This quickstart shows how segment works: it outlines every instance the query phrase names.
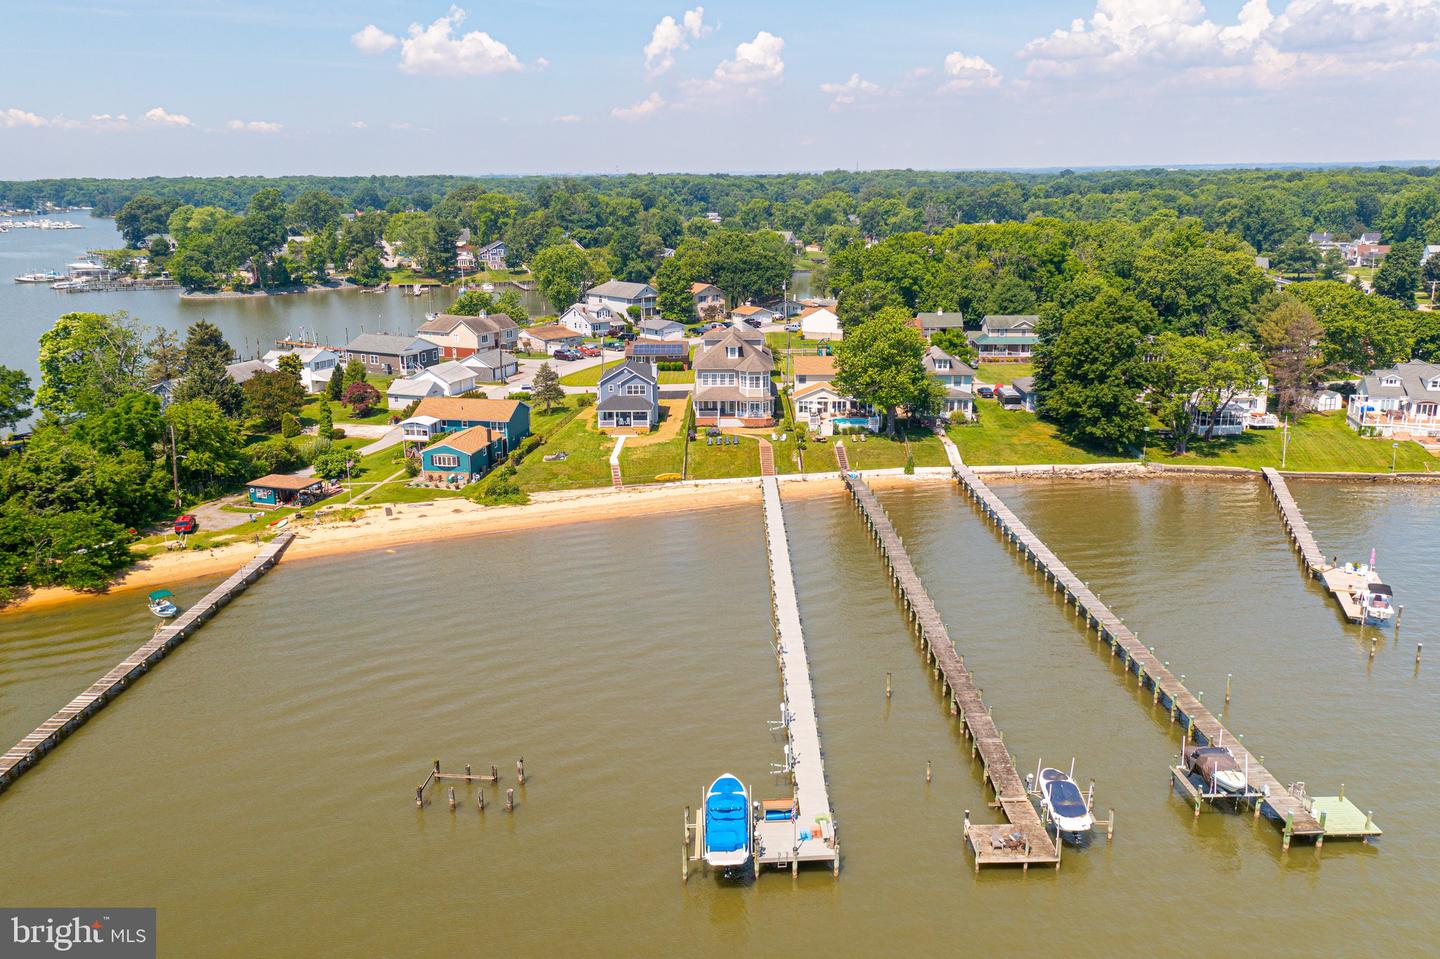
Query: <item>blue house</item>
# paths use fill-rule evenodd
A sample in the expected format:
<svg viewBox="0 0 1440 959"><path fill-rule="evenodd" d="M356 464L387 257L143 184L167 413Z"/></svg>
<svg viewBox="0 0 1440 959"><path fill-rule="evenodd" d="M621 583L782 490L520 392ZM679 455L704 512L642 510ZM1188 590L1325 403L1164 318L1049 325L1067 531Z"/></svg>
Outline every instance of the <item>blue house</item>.
<svg viewBox="0 0 1440 959"><path fill-rule="evenodd" d="M481 398L447 397L428 397L420 402L412 415L412 420L421 417L432 417L438 422L430 429L430 433L443 432L451 433L479 426L486 427L499 435L502 442L502 454L506 454L517 446L530 433L530 408L526 403L515 400L496 400Z"/></svg>
<svg viewBox="0 0 1440 959"><path fill-rule="evenodd" d="M488 472L504 455L502 436L487 427L475 426L444 437L422 451L421 474L427 482L453 483L463 485L477 480Z"/></svg>
<svg viewBox="0 0 1440 959"><path fill-rule="evenodd" d="M602 430L617 428L649 430L658 425L660 413L656 367L644 359L633 358L604 372L598 383L597 424Z"/></svg>

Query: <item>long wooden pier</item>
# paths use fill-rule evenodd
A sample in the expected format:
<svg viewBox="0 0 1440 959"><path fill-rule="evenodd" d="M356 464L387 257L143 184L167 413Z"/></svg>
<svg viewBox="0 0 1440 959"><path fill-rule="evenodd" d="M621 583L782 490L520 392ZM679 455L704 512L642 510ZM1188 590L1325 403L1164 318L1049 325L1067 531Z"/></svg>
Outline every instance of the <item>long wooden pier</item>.
<svg viewBox="0 0 1440 959"><path fill-rule="evenodd" d="M979 477L959 460L958 452L947 444L956 480L984 515L1027 561L1035 566L1075 610L1110 648L1112 656L1119 656L1127 671L1136 675L1139 686L1151 688L1154 701L1169 709L1171 722L1182 724L1187 741L1228 745L1237 762L1247 769L1249 783L1265 796L1254 806L1257 816L1264 807L1272 817L1284 823L1283 845L1288 848L1292 836L1320 837L1340 833L1325 830L1304 799L1281 784L1209 710L1178 679L1096 595L997 497Z"/></svg>
<svg viewBox="0 0 1440 959"><path fill-rule="evenodd" d="M1270 467L1263 467L1261 472L1281 513L1288 536L1303 560L1309 573L1320 578L1329 567L1301 511L1289 490L1286 481L1278 471Z"/></svg>
<svg viewBox="0 0 1440 959"><path fill-rule="evenodd" d="M976 871L983 865L1013 865L1052 864L1058 869L1061 852L1032 803L1017 768L962 656L958 653L939 614L912 565L902 541L872 491L857 474L848 472L841 475L889 569L891 580L899 592L912 625L918 633L934 677L939 679L949 702L951 714L960 717L962 731L971 740L971 756L980 755L985 778L995 791L996 802L1009 824L977 824L965 819L965 838L973 851Z"/></svg>
<svg viewBox="0 0 1440 959"><path fill-rule="evenodd" d="M795 812L789 821L766 821L762 814L756 825L756 870L767 864L796 869L801 862L828 862L837 876L839 871L839 841L828 794L816 709L777 479L768 477L761 479L778 657L783 687L782 706L789 746L787 758Z"/></svg>
<svg viewBox="0 0 1440 959"><path fill-rule="evenodd" d="M274 566L295 536L286 531L263 547L254 558L169 624L157 630L153 637L0 757L0 792L4 791L21 775L41 760L45 755L180 644L223 605Z"/></svg>

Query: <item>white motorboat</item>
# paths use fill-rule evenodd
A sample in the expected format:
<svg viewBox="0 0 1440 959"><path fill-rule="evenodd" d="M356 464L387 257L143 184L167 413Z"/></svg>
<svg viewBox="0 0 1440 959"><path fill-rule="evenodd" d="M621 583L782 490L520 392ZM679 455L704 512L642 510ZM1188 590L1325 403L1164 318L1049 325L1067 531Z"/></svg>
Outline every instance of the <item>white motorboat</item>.
<svg viewBox="0 0 1440 959"><path fill-rule="evenodd" d="M747 789L734 775L726 773L716 778L706 792L703 811L703 852L705 861L711 866L732 870L743 867L750 861L752 844L751 806Z"/></svg>
<svg viewBox="0 0 1440 959"><path fill-rule="evenodd" d="M1084 796L1070 774L1054 768L1048 767L1041 770L1038 776L1038 785L1042 807L1061 833L1087 833L1094 827L1094 819Z"/></svg>
<svg viewBox="0 0 1440 959"><path fill-rule="evenodd" d="M1393 591L1389 586L1381 582L1373 581L1366 584L1359 592L1357 598L1364 614L1365 625L1388 626L1395 620L1395 609Z"/></svg>
<svg viewBox="0 0 1440 959"><path fill-rule="evenodd" d="M34 272L17 276L13 278L15 283L40 284L49 284L66 279L65 275L53 270L45 272Z"/></svg>
<svg viewBox="0 0 1440 959"><path fill-rule="evenodd" d="M1185 751L1185 765L1186 771L1198 776L1212 793L1245 794L1248 787L1248 777L1246 771L1235 759L1229 747L1218 745L1193 745Z"/></svg>
<svg viewBox="0 0 1440 959"><path fill-rule="evenodd" d="M148 605L153 614L161 618L172 618L178 614L179 610L173 600L173 593L165 589L160 589L151 593L148 598Z"/></svg>

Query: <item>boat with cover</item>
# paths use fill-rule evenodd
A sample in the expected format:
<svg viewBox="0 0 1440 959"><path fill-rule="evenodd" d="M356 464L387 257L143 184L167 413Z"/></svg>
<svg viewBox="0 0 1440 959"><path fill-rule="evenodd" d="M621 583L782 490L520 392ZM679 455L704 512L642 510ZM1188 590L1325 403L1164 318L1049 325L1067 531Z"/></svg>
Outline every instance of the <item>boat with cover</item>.
<svg viewBox="0 0 1440 959"><path fill-rule="evenodd" d="M1041 804L1061 832L1082 833L1089 832L1094 824L1094 818L1081 791L1070 775L1058 769L1047 767L1038 774Z"/></svg>
<svg viewBox="0 0 1440 959"><path fill-rule="evenodd" d="M1221 745L1195 745L1187 748L1185 755L1185 771L1199 777L1211 793L1223 793L1242 795L1247 791L1248 777L1246 772L1235 759L1229 747Z"/></svg>
<svg viewBox="0 0 1440 959"><path fill-rule="evenodd" d="M179 611L173 600L173 593L166 589L160 589L149 594L148 603L151 612L159 618L171 618L177 615Z"/></svg>
<svg viewBox="0 0 1440 959"><path fill-rule="evenodd" d="M703 853L705 861L711 866L728 869L743 867L751 859L752 827L749 795L744 785L732 774L726 773L715 779L707 790L704 804Z"/></svg>
<svg viewBox="0 0 1440 959"><path fill-rule="evenodd" d="M1356 596L1364 615L1364 624L1369 625L1384 626L1389 624L1394 620L1395 612L1393 593L1392 588L1380 581L1369 581L1361 588Z"/></svg>

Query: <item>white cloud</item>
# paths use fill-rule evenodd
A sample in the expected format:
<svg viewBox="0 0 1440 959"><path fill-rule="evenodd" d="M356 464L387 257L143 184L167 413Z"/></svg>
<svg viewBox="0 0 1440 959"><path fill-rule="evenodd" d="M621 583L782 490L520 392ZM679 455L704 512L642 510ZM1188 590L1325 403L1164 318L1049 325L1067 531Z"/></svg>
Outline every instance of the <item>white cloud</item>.
<svg viewBox="0 0 1440 959"><path fill-rule="evenodd" d="M854 73L845 83L822 83L819 90L832 97L830 109L837 110L844 106L855 104L859 99L879 93L880 89L879 85L861 78L858 73Z"/></svg>
<svg viewBox="0 0 1440 959"><path fill-rule="evenodd" d="M713 81L723 85L751 86L782 80L785 65L782 56L785 42L782 38L762 30L750 41L740 43L736 49L734 58L720 63L715 69Z"/></svg>
<svg viewBox="0 0 1440 959"><path fill-rule="evenodd" d="M1290 0L1275 14L1267 0L1246 0L1233 23L1216 23L1200 0L1099 0L1091 17L1028 42L1017 54L1027 62L1027 74L1033 78L1070 77L1085 74L1131 77L1145 72L1162 81L1167 79L1269 85L1302 75L1326 74L1337 77L1350 70L1414 68L1418 59L1433 59L1440 50L1440 0Z"/></svg>
<svg viewBox="0 0 1440 959"><path fill-rule="evenodd" d="M365 53L381 53L387 51L399 42L396 37L382 30L374 24L369 24L351 36L351 42L356 48Z"/></svg>
<svg viewBox="0 0 1440 959"><path fill-rule="evenodd" d="M453 32L467 16L462 8L452 6L447 14L425 27L416 22L409 27L409 36L401 41L400 69L406 73L442 75L488 75L521 69L521 64L507 46L484 31L472 31L458 36Z"/></svg>
<svg viewBox="0 0 1440 959"><path fill-rule="evenodd" d="M956 51L946 55L942 72L946 80L942 87L943 90L960 91L996 87L1001 83L1002 75L994 66L979 56L967 55Z"/></svg>
<svg viewBox="0 0 1440 959"><path fill-rule="evenodd" d="M192 126L192 121L188 116L168 112L164 108L157 106L147 111L144 116L150 122L158 124L186 127Z"/></svg>
<svg viewBox="0 0 1440 959"><path fill-rule="evenodd" d="M50 121L43 117L34 113L17 108L11 107L0 112L0 127L12 128L21 127L40 127L47 126Z"/></svg>
<svg viewBox="0 0 1440 959"><path fill-rule="evenodd" d="M572 124L581 122L581 116L574 114L558 115L552 118L551 122L559 124Z"/></svg>
<svg viewBox="0 0 1440 959"><path fill-rule="evenodd" d="M357 120L350 123L351 127L358 130L365 130L368 126L367 122L362 120Z"/></svg>
<svg viewBox="0 0 1440 959"><path fill-rule="evenodd" d="M664 98L657 92L651 92L647 97L628 107L616 107L610 112L613 117L623 120L636 120L659 111L667 104Z"/></svg>
<svg viewBox="0 0 1440 959"><path fill-rule="evenodd" d="M274 122L257 120L247 121L233 119L227 122L227 128L235 131L261 133L276 133L281 131L282 125Z"/></svg>
<svg viewBox="0 0 1440 959"><path fill-rule="evenodd" d="M666 72L674 66L674 52L688 49L690 40L697 39L714 28L704 22L704 6L698 6L683 13L679 22L672 16L666 15L654 27L649 41L644 48L645 64L648 76L655 77Z"/></svg>

